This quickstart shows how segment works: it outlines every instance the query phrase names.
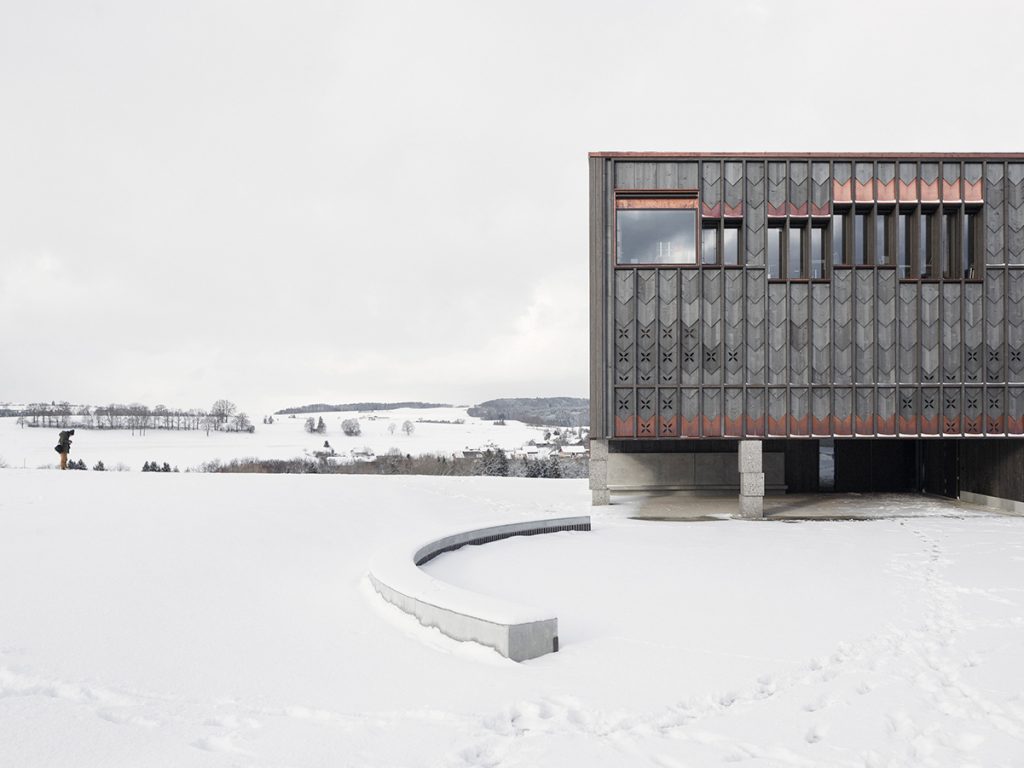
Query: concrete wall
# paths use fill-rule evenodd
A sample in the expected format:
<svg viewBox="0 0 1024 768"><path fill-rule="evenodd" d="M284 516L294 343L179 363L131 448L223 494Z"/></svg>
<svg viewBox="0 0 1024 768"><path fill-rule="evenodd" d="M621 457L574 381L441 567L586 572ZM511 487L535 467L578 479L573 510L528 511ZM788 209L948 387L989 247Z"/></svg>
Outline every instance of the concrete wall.
<svg viewBox="0 0 1024 768"><path fill-rule="evenodd" d="M731 491L739 492L740 484L737 453L609 453L607 463L607 483L609 491L660 490ZM763 453L763 466L766 491L785 491L785 458L783 453Z"/></svg>
<svg viewBox="0 0 1024 768"><path fill-rule="evenodd" d="M480 544L520 535L533 535L571 530L590 530L590 517L583 516L500 525L468 531L439 538L418 547L400 546L375 554L368 577L373 587L383 598L413 616L425 626L435 627L448 636L461 641L471 640L493 648L513 661L523 661L558 650L558 620L537 610L474 594L431 578L418 567L438 555L471 544Z"/></svg>

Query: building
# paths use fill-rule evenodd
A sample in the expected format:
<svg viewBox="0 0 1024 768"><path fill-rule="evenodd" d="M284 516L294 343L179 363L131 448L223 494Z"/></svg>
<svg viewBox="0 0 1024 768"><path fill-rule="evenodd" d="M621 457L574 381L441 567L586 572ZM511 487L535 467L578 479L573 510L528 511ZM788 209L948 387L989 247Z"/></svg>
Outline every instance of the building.
<svg viewBox="0 0 1024 768"><path fill-rule="evenodd" d="M748 464L743 493L757 496L760 472L769 491L919 491L964 498L989 497L1024 502L1024 174L1024 154L735 154L599 152L590 155L591 389L593 502L606 504L612 491L632 489L739 490L738 446L742 441ZM822 472L834 455L834 475Z"/></svg>

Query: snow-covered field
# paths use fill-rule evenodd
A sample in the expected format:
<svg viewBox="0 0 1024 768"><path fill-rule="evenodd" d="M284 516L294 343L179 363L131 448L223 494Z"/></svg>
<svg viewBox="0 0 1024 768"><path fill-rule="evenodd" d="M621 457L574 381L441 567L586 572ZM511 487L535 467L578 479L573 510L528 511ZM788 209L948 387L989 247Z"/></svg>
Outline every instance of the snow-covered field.
<svg viewBox="0 0 1024 768"><path fill-rule="evenodd" d="M427 566L431 575L484 593L548 608L560 618L561 652L518 665L478 646L450 641L384 604L365 584L366 564L397 530L423 539L492 522L589 513L586 481L349 476L80 473L5 469L0 478L0 766L617 766L1020 766L1024 755L1024 519L970 514L854 522L645 522L628 519L628 504L595 511L593 531L513 539L445 554Z"/></svg>
<svg viewBox="0 0 1024 768"><path fill-rule="evenodd" d="M140 435L124 430L83 429L76 431L70 459L84 459L90 469L101 459L109 470L121 462L137 472L146 461L166 462L183 470L213 460L228 461L241 458L288 459L304 456L322 448L325 438L340 455L366 447L380 455L393 448L404 454L459 454L466 448L480 448L490 442L509 451L520 447L530 440L542 441L544 430L510 420L503 426L468 416L465 408L403 409L371 412L340 412L311 414L315 420L322 416L327 426L326 435L310 434L303 429L307 415L274 417L274 424L265 425L257 417L254 434L151 429ZM0 461L14 467L55 466L59 459L54 450L59 428L19 428L16 417L0 417ZM357 417L363 433L357 437L346 437L341 430L341 421ZM407 420L413 423L413 433L407 436L400 427ZM417 419L454 422L461 419L465 423L423 423Z"/></svg>

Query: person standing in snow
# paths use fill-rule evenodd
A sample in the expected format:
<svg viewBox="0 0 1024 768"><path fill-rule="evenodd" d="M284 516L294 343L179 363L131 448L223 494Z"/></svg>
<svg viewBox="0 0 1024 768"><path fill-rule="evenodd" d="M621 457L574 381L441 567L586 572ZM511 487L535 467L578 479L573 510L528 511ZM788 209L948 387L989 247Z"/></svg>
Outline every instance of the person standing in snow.
<svg viewBox="0 0 1024 768"><path fill-rule="evenodd" d="M75 434L75 429L61 431L59 434L59 440L55 450L59 453L61 458L60 465L60 470L66 470L68 457L71 447L71 436Z"/></svg>

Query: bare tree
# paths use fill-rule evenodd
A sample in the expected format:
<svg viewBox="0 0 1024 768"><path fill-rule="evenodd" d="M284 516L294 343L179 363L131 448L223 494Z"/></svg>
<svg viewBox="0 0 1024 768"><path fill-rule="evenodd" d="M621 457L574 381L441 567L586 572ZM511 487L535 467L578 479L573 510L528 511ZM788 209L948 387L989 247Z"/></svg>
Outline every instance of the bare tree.
<svg viewBox="0 0 1024 768"><path fill-rule="evenodd" d="M413 432L415 428L412 422L406 419L402 425L402 430L405 435L410 437Z"/></svg>
<svg viewBox="0 0 1024 768"><path fill-rule="evenodd" d="M252 425L246 413L245 412L241 412L233 417L232 423L235 430L240 432L247 431L252 431Z"/></svg>
<svg viewBox="0 0 1024 768"><path fill-rule="evenodd" d="M212 407L210 413L218 418L218 423L222 424L235 414L237 409L235 404L228 400L220 399L215 402Z"/></svg>

